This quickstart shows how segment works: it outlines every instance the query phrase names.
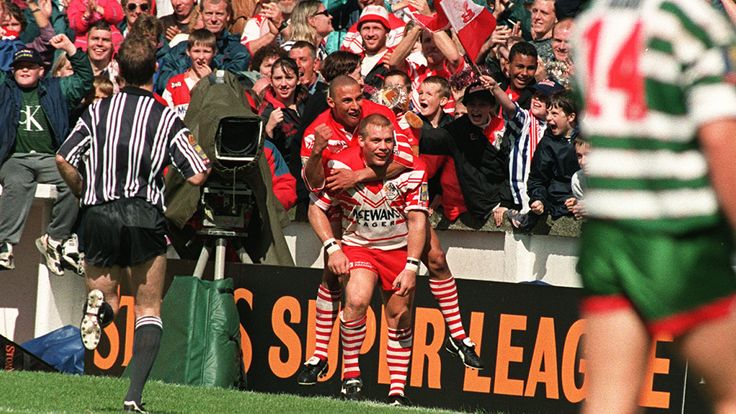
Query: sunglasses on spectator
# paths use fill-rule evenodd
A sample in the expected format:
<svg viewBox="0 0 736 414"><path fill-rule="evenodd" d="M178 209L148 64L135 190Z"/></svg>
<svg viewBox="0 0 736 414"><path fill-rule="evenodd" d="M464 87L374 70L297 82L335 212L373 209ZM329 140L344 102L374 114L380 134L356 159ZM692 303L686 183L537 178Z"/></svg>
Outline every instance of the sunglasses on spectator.
<svg viewBox="0 0 736 414"><path fill-rule="evenodd" d="M329 12L326 10L325 10L312 14L312 17L316 17L320 15L324 15L325 17L329 17L331 16Z"/></svg>
<svg viewBox="0 0 736 414"><path fill-rule="evenodd" d="M140 10L144 12L148 11L149 7L149 5L144 3L144 4L127 3L127 9L130 11L134 11L137 9L135 8L140 8Z"/></svg>

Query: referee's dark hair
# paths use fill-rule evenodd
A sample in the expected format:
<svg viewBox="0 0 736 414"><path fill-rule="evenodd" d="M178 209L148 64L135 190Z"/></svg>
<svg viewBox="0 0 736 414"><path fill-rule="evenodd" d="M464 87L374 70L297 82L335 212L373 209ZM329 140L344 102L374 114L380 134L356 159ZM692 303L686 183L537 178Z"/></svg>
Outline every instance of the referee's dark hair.
<svg viewBox="0 0 736 414"><path fill-rule="evenodd" d="M124 41L120 47L117 59L119 65L120 73L127 85L136 86L142 86L152 82L153 75L156 69L156 61L155 52L150 42L147 38L140 36L128 36Z"/></svg>

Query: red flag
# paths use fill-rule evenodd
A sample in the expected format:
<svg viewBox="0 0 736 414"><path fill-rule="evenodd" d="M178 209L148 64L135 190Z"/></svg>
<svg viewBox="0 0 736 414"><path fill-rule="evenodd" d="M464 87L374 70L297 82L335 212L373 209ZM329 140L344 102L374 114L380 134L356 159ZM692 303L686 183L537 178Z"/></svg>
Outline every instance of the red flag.
<svg viewBox="0 0 736 414"><path fill-rule="evenodd" d="M411 6L407 7L412 18L422 26L432 31L437 31L452 27L456 33L462 45L472 62L475 62L483 44L491 35L496 26L496 19L487 8L470 0L436 0L435 5L438 12L430 16L419 15Z"/></svg>

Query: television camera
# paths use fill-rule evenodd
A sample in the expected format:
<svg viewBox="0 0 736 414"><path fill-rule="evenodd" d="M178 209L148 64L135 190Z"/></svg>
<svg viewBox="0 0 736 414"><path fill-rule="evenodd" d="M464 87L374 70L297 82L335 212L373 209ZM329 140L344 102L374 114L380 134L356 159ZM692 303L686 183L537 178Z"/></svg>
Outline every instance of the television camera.
<svg viewBox="0 0 736 414"><path fill-rule="evenodd" d="M247 230L250 220L257 208L253 192L243 177L250 169L255 168L263 147L262 121L256 117L246 117L228 116L220 119L214 138L214 154L210 154L213 170L202 190L200 204L202 227L196 234L206 239L195 268L194 275L201 278L211 253L213 238L215 249L215 280L222 279L224 275L225 255L228 238L242 239L248 236ZM238 256L243 263L251 263L250 257L242 246L238 251Z"/></svg>

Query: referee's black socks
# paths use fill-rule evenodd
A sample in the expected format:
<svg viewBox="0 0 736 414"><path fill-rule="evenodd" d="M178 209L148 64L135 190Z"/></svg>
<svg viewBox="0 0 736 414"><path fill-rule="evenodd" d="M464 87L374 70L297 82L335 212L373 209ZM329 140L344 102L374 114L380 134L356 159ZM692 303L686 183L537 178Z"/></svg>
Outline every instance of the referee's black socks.
<svg viewBox="0 0 736 414"><path fill-rule="evenodd" d="M144 316L136 320L134 339L133 354L130 366L130 386L124 401L134 401L140 405L141 401L143 388L151 370L160 346L162 331L162 322L160 317L152 316Z"/></svg>

